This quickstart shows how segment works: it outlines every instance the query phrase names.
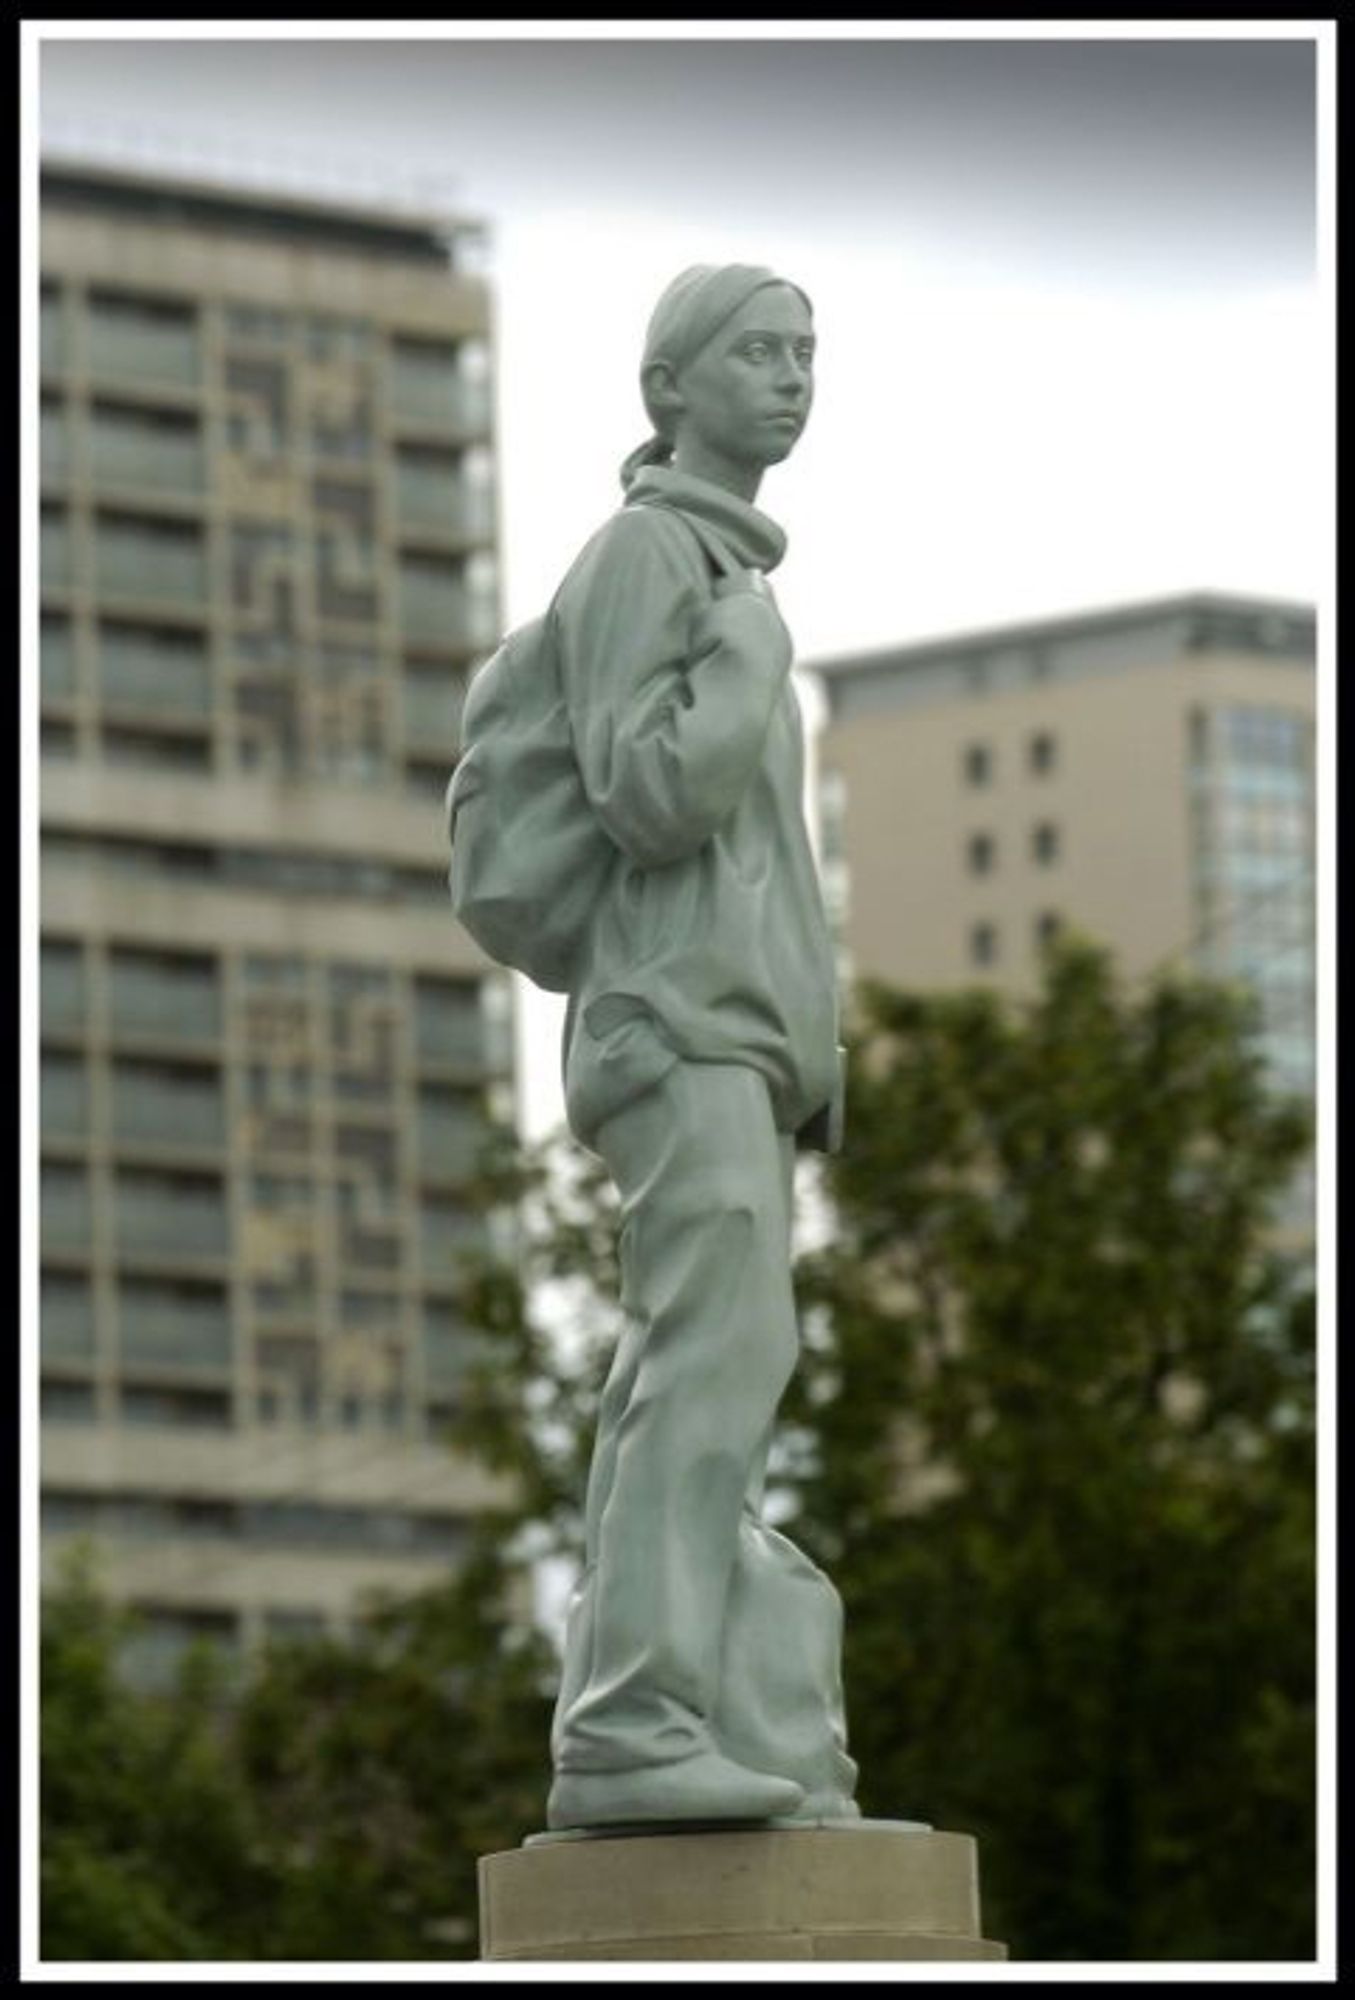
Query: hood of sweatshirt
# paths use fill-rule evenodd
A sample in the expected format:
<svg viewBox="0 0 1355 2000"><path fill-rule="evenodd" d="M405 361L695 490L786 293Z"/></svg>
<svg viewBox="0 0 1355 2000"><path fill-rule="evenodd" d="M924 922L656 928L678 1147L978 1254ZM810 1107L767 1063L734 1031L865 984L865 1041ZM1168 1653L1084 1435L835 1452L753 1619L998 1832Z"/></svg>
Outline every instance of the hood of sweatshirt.
<svg viewBox="0 0 1355 2000"><path fill-rule="evenodd" d="M718 534L740 564L766 573L777 566L786 552L786 536L777 524L754 506L717 484L666 466L645 466L634 478L626 496L625 506L640 504L665 507L693 516Z"/></svg>

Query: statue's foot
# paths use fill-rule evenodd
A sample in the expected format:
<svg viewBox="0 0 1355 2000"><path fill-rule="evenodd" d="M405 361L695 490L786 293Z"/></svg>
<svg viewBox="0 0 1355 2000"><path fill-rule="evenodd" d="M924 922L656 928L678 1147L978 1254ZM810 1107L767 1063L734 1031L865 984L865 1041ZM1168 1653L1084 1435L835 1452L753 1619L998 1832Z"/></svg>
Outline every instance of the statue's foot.
<svg viewBox="0 0 1355 2000"><path fill-rule="evenodd" d="M709 1750L681 1761L616 1772L563 1771L556 1776L547 1804L547 1824L552 1830L603 1825L693 1821L760 1820L795 1813L805 1797L802 1787L790 1780L773 1777L741 1766Z"/></svg>
<svg viewBox="0 0 1355 2000"><path fill-rule="evenodd" d="M793 1814L777 1815L778 1821L794 1822L845 1821L861 1819L860 1807L852 1797L836 1791L822 1791L807 1794Z"/></svg>

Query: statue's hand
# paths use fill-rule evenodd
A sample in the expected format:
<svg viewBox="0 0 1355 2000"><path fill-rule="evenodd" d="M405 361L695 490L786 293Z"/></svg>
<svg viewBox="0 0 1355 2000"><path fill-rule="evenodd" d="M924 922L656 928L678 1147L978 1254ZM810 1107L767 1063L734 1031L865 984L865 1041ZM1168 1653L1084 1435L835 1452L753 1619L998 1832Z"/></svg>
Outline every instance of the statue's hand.
<svg viewBox="0 0 1355 2000"><path fill-rule="evenodd" d="M721 575L713 580L713 596L718 599L752 593L774 602L771 587L764 573L754 568L746 568L734 574Z"/></svg>
<svg viewBox="0 0 1355 2000"><path fill-rule="evenodd" d="M712 644L739 655L750 654L761 661L774 661L781 670L789 669L792 653L791 640L765 578L759 571L748 570L738 577L723 578L715 587L716 594L697 613L693 630L694 646L698 655Z"/></svg>

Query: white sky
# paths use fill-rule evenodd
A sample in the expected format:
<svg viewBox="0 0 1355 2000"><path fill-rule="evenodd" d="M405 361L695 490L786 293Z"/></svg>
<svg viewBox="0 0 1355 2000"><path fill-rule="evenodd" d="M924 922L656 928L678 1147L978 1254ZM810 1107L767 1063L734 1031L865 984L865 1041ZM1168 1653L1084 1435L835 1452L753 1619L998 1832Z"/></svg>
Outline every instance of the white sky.
<svg viewBox="0 0 1355 2000"><path fill-rule="evenodd" d="M488 268L496 300L505 615L514 623L540 609L582 541L619 500L615 467L645 430L635 376L644 325L657 293L685 263L734 259L771 263L814 298L820 352L815 413L793 460L769 474L759 500L790 535L777 590L801 659L1196 587L1318 601L1330 581L1332 389L1327 302L1317 287L1309 23L1258 36L1245 23L1193 24L1187 41L1156 24L1016 24L1012 40L962 23L931 31L865 22L851 39L798 23L740 46L730 24L550 26L550 40L512 25L348 24L46 24L38 73L43 142L277 178L388 190L435 182L489 226ZM523 1110L530 1130L556 1122L557 1005L523 988ZM808 719L817 720L816 690L801 678Z"/></svg>

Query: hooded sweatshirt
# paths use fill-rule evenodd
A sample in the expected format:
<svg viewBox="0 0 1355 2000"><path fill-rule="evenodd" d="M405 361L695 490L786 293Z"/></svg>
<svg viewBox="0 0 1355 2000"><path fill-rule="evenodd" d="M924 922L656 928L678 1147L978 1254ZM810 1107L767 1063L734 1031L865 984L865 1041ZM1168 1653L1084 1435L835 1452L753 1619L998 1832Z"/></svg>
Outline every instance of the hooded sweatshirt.
<svg viewBox="0 0 1355 2000"><path fill-rule="evenodd" d="M803 817L804 729L790 677L791 642L763 578L784 556L785 535L764 513L719 486L665 467L647 465L632 479L625 504L587 543L551 608L561 675L586 795L618 850L581 955L564 1025L564 1081L570 1125L582 1142L680 1060L744 1064L765 1076L779 1128L796 1132L841 1099L835 969L829 931ZM692 519L716 537L745 575L717 583Z"/></svg>

